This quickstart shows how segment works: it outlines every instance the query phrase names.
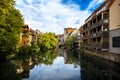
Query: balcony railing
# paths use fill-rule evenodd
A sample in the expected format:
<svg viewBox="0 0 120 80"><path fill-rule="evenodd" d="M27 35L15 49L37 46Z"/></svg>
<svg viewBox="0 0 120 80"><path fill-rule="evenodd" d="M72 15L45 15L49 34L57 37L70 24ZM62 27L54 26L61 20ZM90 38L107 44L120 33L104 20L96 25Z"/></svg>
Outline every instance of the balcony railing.
<svg viewBox="0 0 120 80"><path fill-rule="evenodd" d="M89 30L89 27L88 27L80 32L81 34Z"/></svg>
<svg viewBox="0 0 120 80"><path fill-rule="evenodd" d="M84 39L93 38L99 37L108 36L108 34L109 36L108 31L100 31L98 32L84 36L81 36L80 39Z"/></svg>
<svg viewBox="0 0 120 80"><path fill-rule="evenodd" d="M104 36L108 36L108 31L101 31L91 34L91 38L100 37Z"/></svg>
<svg viewBox="0 0 120 80"><path fill-rule="evenodd" d="M109 22L108 19L104 19L103 22L104 23L108 24L107 23Z"/></svg>
<svg viewBox="0 0 120 80"><path fill-rule="evenodd" d="M81 44L81 47L86 48L93 48L91 49L97 48L98 49L102 49L102 44Z"/></svg>
<svg viewBox="0 0 120 80"><path fill-rule="evenodd" d="M101 20L97 22L83 30L81 30L80 34L81 32L81 34L88 31L89 30L93 29L101 25L102 24L102 20Z"/></svg>
<svg viewBox="0 0 120 80"><path fill-rule="evenodd" d="M90 28L90 30L95 28L101 25L102 24L102 20L99 21L93 24Z"/></svg>
<svg viewBox="0 0 120 80"><path fill-rule="evenodd" d="M86 39L86 36L81 36L80 39Z"/></svg>
<svg viewBox="0 0 120 80"><path fill-rule="evenodd" d="M97 43L91 44L83 43L79 44L82 46L80 47L87 48L91 49L89 48L94 49L108 49L108 42L105 42L101 43Z"/></svg>

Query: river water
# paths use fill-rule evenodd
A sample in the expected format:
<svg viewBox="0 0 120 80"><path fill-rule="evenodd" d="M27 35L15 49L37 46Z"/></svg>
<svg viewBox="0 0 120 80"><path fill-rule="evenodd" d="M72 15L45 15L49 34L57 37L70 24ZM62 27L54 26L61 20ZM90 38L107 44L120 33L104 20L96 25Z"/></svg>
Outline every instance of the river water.
<svg viewBox="0 0 120 80"><path fill-rule="evenodd" d="M120 64L114 63L110 61L101 59L97 57L94 57L94 56L81 53L79 51L71 50L67 51L63 50L58 50L56 51L47 51L38 53L20 54L18 55L14 58L8 61L2 62L0 65L0 80L120 80Z"/></svg>

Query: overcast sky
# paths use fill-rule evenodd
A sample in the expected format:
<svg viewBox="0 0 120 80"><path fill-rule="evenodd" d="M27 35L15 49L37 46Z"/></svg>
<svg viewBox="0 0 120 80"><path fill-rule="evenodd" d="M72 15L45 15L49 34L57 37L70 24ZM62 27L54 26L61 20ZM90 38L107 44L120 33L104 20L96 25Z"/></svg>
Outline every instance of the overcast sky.
<svg viewBox="0 0 120 80"><path fill-rule="evenodd" d="M15 7L20 10L21 14L22 14L25 21L25 24L28 24L30 28L35 29L33 30L37 29L41 31L42 32L53 32L57 34L62 34L64 30L64 28L70 27L75 28L80 28L81 25L84 24L84 21L100 4L104 2L104 0L16 0L16 5Z"/></svg>

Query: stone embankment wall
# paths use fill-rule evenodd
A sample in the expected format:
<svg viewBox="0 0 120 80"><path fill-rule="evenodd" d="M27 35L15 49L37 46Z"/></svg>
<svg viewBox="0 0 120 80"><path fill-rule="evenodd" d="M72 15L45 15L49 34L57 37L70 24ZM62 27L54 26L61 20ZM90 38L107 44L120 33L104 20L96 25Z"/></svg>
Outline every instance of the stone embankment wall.
<svg viewBox="0 0 120 80"><path fill-rule="evenodd" d="M83 51L86 53L94 55L102 58L105 59L115 62L120 63L120 54L112 53L105 51L99 51L95 50L97 51L93 50L84 49Z"/></svg>

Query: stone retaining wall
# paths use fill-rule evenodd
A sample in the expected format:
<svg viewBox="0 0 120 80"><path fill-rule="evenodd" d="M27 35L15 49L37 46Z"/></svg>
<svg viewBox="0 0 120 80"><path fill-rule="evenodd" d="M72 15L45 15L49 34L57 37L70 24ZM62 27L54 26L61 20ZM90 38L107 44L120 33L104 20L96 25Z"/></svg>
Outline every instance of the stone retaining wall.
<svg viewBox="0 0 120 80"><path fill-rule="evenodd" d="M90 54L100 57L104 59L105 59L115 62L120 63L120 54L111 53L106 51L107 52L103 51L99 51L91 50L84 49L84 52Z"/></svg>

